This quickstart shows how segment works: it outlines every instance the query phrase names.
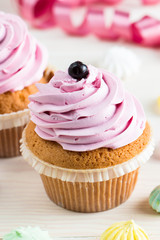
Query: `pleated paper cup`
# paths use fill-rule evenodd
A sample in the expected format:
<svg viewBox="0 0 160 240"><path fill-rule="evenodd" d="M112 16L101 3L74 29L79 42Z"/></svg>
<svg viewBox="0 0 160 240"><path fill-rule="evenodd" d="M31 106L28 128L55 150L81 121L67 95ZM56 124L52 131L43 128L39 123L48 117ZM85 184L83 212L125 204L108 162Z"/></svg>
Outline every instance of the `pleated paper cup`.
<svg viewBox="0 0 160 240"><path fill-rule="evenodd" d="M24 158L40 175L45 188L47 194L52 201L58 205L69 210L80 212L97 212L107 210L115 207L126 201L129 197L134 189L136 184L139 171L139 168L149 159L153 152L154 148L153 140L151 139L145 149L139 154L130 160L121 164L106 168L96 169L91 169L81 170L62 168L43 161L34 155L27 146L25 134L25 130L24 130L21 142L21 151Z"/></svg>
<svg viewBox="0 0 160 240"><path fill-rule="evenodd" d="M28 122L30 118L29 109L26 109L21 111L5 114L0 114L0 158L6 158L18 156L20 155L20 138L21 140L23 130Z"/></svg>

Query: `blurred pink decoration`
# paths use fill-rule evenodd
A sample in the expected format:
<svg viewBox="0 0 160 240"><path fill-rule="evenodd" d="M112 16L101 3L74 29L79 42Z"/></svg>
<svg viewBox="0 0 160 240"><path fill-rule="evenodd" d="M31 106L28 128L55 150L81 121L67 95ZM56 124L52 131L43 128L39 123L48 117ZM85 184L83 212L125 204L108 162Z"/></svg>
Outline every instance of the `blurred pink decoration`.
<svg viewBox="0 0 160 240"><path fill-rule="evenodd" d="M61 4L72 6L88 5L91 4L99 3L103 4L107 4L111 5L110 4L112 5L120 3L122 0L57 0L55 1Z"/></svg>
<svg viewBox="0 0 160 240"><path fill-rule="evenodd" d="M145 4L155 4L160 3L160 0L142 0L142 3Z"/></svg>
<svg viewBox="0 0 160 240"><path fill-rule="evenodd" d="M17 2L19 9L21 15L27 20L35 27L40 28L46 28L55 26L59 26L61 28L66 32L73 35L84 36L91 33L95 35L101 39L112 40L116 40L120 38L129 41L143 45L152 47L156 46L160 46L160 21L152 17L148 16L143 16L140 20L135 22L131 22L130 17L130 13L124 11L114 10L113 19L111 25L108 27L106 27L104 13L104 7L98 8L92 5L88 5L83 21L78 27L73 24L71 17L71 12L73 9L73 5L85 4L94 3L98 0L67 0L69 1L63 0L14 0ZM110 3L114 4L120 2L119 0L104 0L100 2ZM155 3L160 2L156 0L142 0L144 4Z"/></svg>
<svg viewBox="0 0 160 240"><path fill-rule="evenodd" d="M66 4L69 5L75 6L82 5L86 5L95 3L110 4L112 5L120 3L120 2L124 0L56 0L59 2L66 5ZM156 4L160 2L160 0L139 0L143 3L141 4Z"/></svg>
<svg viewBox="0 0 160 240"><path fill-rule="evenodd" d="M132 24L133 40L134 41L141 44L148 46L160 46L160 21L148 16L146 16L141 19L141 20L136 22Z"/></svg>

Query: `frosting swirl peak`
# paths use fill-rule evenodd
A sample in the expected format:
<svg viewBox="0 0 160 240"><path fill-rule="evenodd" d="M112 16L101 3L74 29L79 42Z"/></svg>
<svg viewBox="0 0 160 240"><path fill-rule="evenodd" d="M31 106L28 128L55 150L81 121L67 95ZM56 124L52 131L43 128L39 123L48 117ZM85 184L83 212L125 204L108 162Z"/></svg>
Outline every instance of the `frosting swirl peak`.
<svg viewBox="0 0 160 240"><path fill-rule="evenodd" d="M137 99L126 91L124 89L121 81L108 72L96 68L88 65L89 73L88 77L78 82L65 72L57 71L49 83L44 85L38 83L37 85L39 92L34 95L30 96L31 103L29 105L32 115L31 119L36 125L35 131L41 138L52 141L58 142L64 149L74 151L88 151L103 147L111 148L115 149L121 147L130 143L137 139L143 132L146 121L143 109L141 105Z"/></svg>
<svg viewBox="0 0 160 240"><path fill-rule="evenodd" d="M21 18L15 15L0 12L0 49L1 53L0 58L0 94L4 93L8 91L14 91L21 90L26 87L40 80L47 65L47 53L45 48L34 39L34 37L29 34L26 25Z"/></svg>

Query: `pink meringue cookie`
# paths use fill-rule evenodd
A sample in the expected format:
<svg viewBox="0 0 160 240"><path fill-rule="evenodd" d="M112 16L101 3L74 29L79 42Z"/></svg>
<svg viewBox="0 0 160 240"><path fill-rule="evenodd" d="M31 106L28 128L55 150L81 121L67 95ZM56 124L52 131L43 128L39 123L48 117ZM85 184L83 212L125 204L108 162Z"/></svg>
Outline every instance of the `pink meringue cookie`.
<svg viewBox="0 0 160 240"><path fill-rule="evenodd" d="M1 50L0 59L0 94L4 93L8 91L14 91L21 90L25 87L37 82L42 78L44 71L47 65L48 58L46 49L39 43L34 39L34 37L29 34L26 25L21 18L15 15L9 14L0 11L0 52Z"/></svg>
<svg viewBox="0 0 160 240"><path fill-rule="evenodd" d="M103 147L116 149L126 145L134 141L142 134L145 127L146 121L145 115L142 106L138 100L123 88L122 82L114 76L104 70L98 69L90 65L88 66L89 74L87 78L80 81L75 80L65 72L57 71L49 83L44 85L40 84L36 84L39 92L31 96L29 106L32 115L31 119L36 125L35 131L43 139L51 141L55 141L61 145L66 150L83 152Z"/></svg>

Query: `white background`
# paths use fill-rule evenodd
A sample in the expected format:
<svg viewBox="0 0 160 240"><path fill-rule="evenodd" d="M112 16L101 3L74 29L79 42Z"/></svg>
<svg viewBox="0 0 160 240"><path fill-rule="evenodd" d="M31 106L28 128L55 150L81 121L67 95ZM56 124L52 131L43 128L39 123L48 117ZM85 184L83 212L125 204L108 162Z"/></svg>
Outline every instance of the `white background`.
<svg viewBox="0 0 160 240"><path fill-rule="evenodd" d="M51 236L99 236L108 226L117 221L133 219L147 231L152 240L157 240L160 235L160 216L149 207L148 200L149 194L154 187L160 184L160 159L155 156L141 169L138 183L134 192L130 198L126 203L115 209L101 213L89 214L76 213L62 209L51 202L46 195L39 176L28 164L24 162L22 158L3 160L0 161L0 236L19 226L37 225L49 231ZM30 29L34 36L44 43L49 50L50 58L49 63L56 69L65 69L75 60L79 60L93 64L101 61L109 49L116 45L125 46L133 50L142 61L142 65L138 74L132 77L124 83L127 88L140 99L143 104L147 117L152 126L156 142L156 146L160 138L160 115L156 114L155 110L156 106L156 100L160 93L160 50L144 48L123 42L113 42L101 41L91 35L83 38L69 36L57 28L43 31ZM9 0L0 0L0 10L8 12L15 12L15 8L11 5ZM152 10L152 15L160 11L160 6L142 9L143 12ZM140 11L136 7L133 13L133 17L137 15Z"/></svg>

